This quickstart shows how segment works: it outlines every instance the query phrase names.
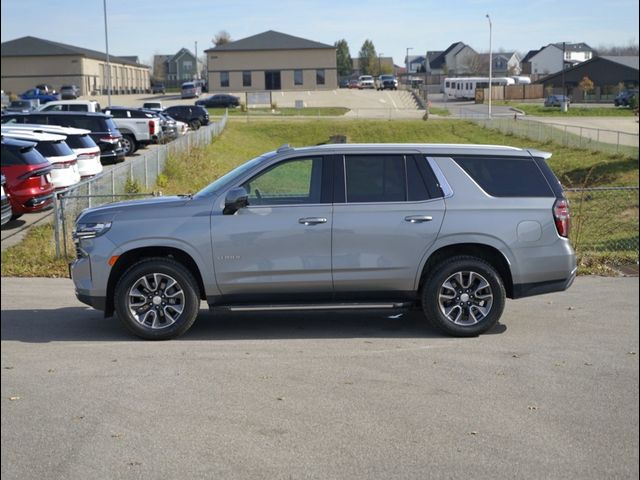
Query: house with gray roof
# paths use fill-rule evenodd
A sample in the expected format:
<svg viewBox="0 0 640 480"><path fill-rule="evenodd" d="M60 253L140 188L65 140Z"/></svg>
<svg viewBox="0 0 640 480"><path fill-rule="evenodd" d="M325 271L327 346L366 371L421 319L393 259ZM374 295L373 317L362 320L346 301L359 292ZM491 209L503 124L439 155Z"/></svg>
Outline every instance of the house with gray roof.
<svg viewBox="0 0 640 480"><path fill-rule="evenodd" d="M529 51L522 61L523 67L522 73L530 74L533 79L540 78L566 69L593 58L597 56L597 52L584 42L579 43L555 42L542 47L538 50L533 50Z"/></svg>
<svg viewBox="0 0 640 480"><path fill-rule="evenodd" d="M207 78L210 91L221 92L221 91L238 92L276 90L311 90L334 89L338 83L336 52L335 46L270 30L206 50L207 60Z"/></svg>
<svg viewBox="0 0 640 480"><path fill-rule="evenodd" d="M202 62L196 59L196 57L188 48L182 48L173 55L154 55L154 73L153 71L154 80L163 83L168 87L177 87L185 82L201 78L203 67Z"/></svg>
<svg viewBox="0 0 640 480"><path fill-rule="evenodd" d="M101 52L30 36L27 36L1 43L1 78L2 90L16 93L20 93L42 83L50 84L57 89L62 85L74 84L79 87L82 95L89 95L94 93L106 93L108 85L107 55ZM148 90L150 86L150 67L138 63L137 57L122 57L110 55L109 60L112 93L136 93Z"/></svg>

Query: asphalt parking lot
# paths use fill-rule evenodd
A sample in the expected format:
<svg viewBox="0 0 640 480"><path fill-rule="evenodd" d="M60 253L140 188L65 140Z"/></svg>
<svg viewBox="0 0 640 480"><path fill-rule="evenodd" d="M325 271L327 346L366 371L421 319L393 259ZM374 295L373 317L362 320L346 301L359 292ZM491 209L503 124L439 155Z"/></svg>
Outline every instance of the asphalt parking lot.
<svg viewBox="0 0 640 480"><path fill-rule="evenodd" d="M203 310L194 327L179 340L153 343L134 340L115 319L107 319L76 301L70 279L1 279L2 452L1 471L3 479L52 478L79 479L96 478L121 479L252 478L276 479L575 478L638 478L638 278L580 277L568 292L508 302L502 321L490 334L468 340L440 336L414 313L395 318L378 315L213 315Z"/></svg>

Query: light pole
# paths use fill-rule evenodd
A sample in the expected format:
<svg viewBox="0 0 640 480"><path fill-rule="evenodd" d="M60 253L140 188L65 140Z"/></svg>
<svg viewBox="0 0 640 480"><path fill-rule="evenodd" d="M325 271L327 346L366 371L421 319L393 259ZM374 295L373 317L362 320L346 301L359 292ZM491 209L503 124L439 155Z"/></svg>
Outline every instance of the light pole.
<svg viewBox="0 0 640 480"><path fill-rule="evenodd" d="M409 51L413 49L413 47L407 47L406 50L406 84L409 85Z"/></svg>
<svg viewBox="0 0 640 480"><path fill-rule="evenodd" d="M111 92L112 88L111 81L111 73L109 52L108 39L107 17L106 0L103 0L104 18L105 39L106 49L107 74L107 87L108 101L108 105L111 106Z"/></svg>
<svg viewBox="0 0 640 480"><path fill-rule="evenodd" d="M489 92L488 113L488 117L491 118L492 114L492 23L489 14L486 14L486 18L488 19L489 25Z"/></svg>
<svg viewBox="0 0 640 480"><path fill-rule="evenodd" d="M382 57L383 53L378 53L378 75L380 75L382 74L381 63L381 55Z"/></svg>

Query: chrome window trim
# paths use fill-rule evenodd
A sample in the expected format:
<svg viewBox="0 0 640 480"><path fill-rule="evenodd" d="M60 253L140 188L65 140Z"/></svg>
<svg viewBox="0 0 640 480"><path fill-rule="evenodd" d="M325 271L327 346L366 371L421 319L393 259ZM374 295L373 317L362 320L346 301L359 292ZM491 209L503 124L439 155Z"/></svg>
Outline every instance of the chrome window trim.
<svg viewBox="0 0 640 480"><path fill-rule="evenodd" d="M452 188L448 182L444 174L433 157L426 156L427 160L442 190L443 194L443 198L449 198L453 196L454 192Z"/></svg>

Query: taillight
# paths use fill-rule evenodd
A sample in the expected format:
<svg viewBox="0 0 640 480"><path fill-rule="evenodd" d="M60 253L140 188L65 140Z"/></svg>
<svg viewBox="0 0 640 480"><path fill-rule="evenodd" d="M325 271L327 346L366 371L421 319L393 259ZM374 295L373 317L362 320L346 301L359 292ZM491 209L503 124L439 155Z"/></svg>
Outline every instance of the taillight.
<svg viewBox="0 0 640 480"><path fill-rule="evenodd" d="M153 120L149 120L148 124L149 128L149 134L151 135L155 134L155 123Z"/></svg>
<svg viewBox="0 0 640 480"><path fill-rule="evenodd" d="M99 141L112 144L117 144L119 141L119 137L118 137L111 135L107 135L109 136L101 137L99 140Z"/></svg>
<svg viewBox="0 0 640 480"><path fill-rule="evenodd" d="M569 204L567 200L561 198L556 200L553 207L553 211L556 227L559 235L563 237L568 237L570 229L570 211Z"/></svg>

